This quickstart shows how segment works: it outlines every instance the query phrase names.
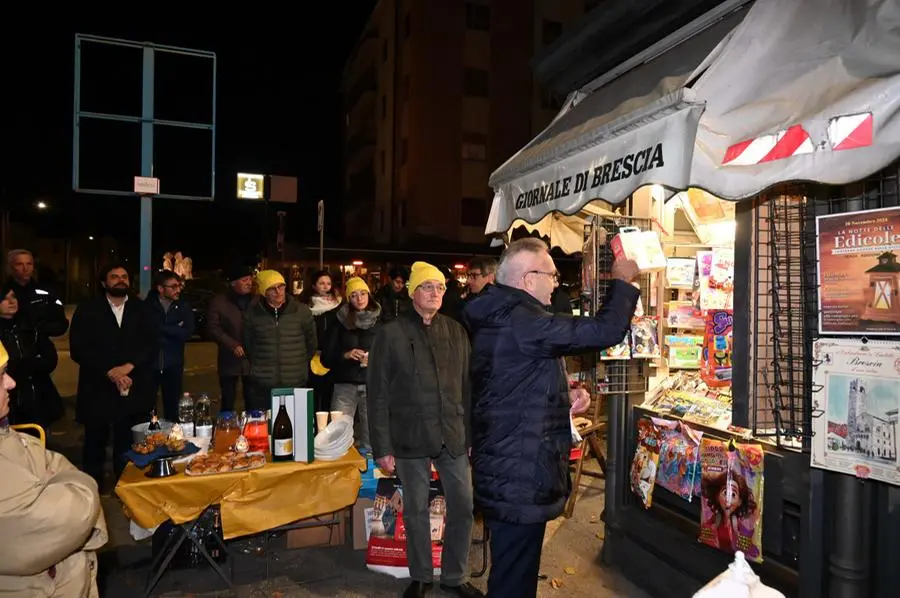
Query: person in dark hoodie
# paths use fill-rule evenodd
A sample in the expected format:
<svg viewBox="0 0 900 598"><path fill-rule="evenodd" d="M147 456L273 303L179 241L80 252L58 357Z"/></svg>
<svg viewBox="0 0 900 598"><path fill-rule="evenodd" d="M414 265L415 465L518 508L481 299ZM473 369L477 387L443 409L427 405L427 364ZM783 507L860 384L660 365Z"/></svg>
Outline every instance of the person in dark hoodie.
<svg viewBox="0 0 900 598"><path fill-rule="evenodd" d="M253 272L247 265L235 264L225 273L231 285L227 291L214 297L209 306L207 320L207 334L216 344L218 348L217 368L221 393L221 411L231 411L235 408L237 385L241 381L245 403L249 392L249 383L250 363L243 345L243 318L253 299Z"/></svg>
<svg viewBox="0 0 900 598"><path fill-rule="evenodd" d="M33 254L29 251L24 249L18 249L9 252L7 259L7 264L10 274L7 284L14 292L18 300L19 310L23 316L43 333L50 337L57 337L65 334L69 327L69 323L65 315L64 305L55 292L46 285L37 283L34 277L35 266Z"/></svg>
<svg viewBox="0 0 900 598"><path fill-rule="evenodd" d="M158 366L154 372L156 388L162 391L164 419L173 422L178 421L178 404L183 390L184 360L185 345L195 332L195 321L191 308L181 297L183 286L182 279L172 270L163 270L155 276L155 288L148 293L146 304L156 316L159 329L159 347Z"/></svg>
<svg viewBox="0 0 900 598"><path fill-rule="evenodd" d="M473 335L471 366L473 447L472 457L475 504L481 509L491 533L491 567L487 594L493 598L527 598L536 596L542 543L547 522L561 514L571 489L568 466L569 451L572 445L570 414L585 411L591 399L584 389L570 390L562 357L597 350L618 344L628 332L640 291L631 284L639 273L633 261L618 260L613 264L610 288L599 312L592 318L550 313L548 307L559 276L546 244L539 239L527 238L512 242L502 254L495 285L489 285L466 305L464 313Z"/></svg>
<svg viewBox="0 0 900 598"><path fill-rule="evenodd" d="M390 283L386 285L377 293L376 298L381 307L381 322L386 323L395 319L399 316L412 310L412 303L406 288L407 278L407 273L401 268L394 267L389 272Z"/></svg>

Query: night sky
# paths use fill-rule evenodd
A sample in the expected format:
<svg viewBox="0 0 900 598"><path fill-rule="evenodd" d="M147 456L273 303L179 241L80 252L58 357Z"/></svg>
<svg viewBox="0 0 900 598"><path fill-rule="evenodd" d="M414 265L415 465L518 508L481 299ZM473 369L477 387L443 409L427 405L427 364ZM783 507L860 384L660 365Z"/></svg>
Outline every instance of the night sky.
<svg viewBox="0 0 900 598"><path fill-rule="evenodd" d="M3 204L11 207L12 221L36 225L39 236L115 236L124 252L137 256L139 201L136 197L97 197L72 194L72 149L74 42L75 32L215 52L217 59L216 193L214 202L157 200L154 209L154 254L178 249L193 257L196 269L215 268L236 257L250 257L263 246L263 205L238 202L235 197L235 173L239 171L297 176L299 184L299 204L288 207L287 241L316 245L315 204L320 197L327 201L326 237L340 241L340 204L343 107L339 92L341 71L373 7L375 0L359 0L349 3L333 3L299 12L294 27L279 31L237 23L232 19L194 34L87 28L54 33L35 29L5 37L1 45L10 71L6 73L5 175L0 183ZM82 52L82 110L139 115L141 103L141 51L89 45ZM89 121L82 126L82 186L129 189L140 168L139 125ZM156 118L208 122L210 118L211 60L156 54ZM201 195L210 193L210 133L157 127L155 164L163 192ZM52 206L46 213L38 213L33 204L40 198ZM274 240L275 212L272 208L270 239Z"/></svg>

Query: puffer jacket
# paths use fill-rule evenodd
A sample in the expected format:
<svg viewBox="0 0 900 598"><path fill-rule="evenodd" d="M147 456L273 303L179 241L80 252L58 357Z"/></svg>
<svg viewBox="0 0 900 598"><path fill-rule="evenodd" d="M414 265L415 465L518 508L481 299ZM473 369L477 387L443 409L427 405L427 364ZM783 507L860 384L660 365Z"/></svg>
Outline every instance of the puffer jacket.
<svg viewBox="0 0 900 598"><path fill-rule="evenodd" d="M96 582L97 566L96 551L108 541L107 530L96 483L90 476L79 471L62 455L45 449L36 438L1 426L0 431L0 525L0 537L8 543L0 551L0 597L17 597L94 598L99 596Z"/></svg>
<svg viewBox="0 0 900 598"><path fill-rule="evenodd" d="M289 387L302 387L307 383L309 362L317 350L317 337L314 319L309 306L288 296L284 305L278 309L272 308L264 299L253 303L244 314L243 343L251 364L250 379L262 388Z"/></svg>
<svg viewBox="0 0 900 598"><path fill-rule="evenodd" d="M639 293L638 289L621 281L613 281L603 306L594 318L552 314L527 292L499 284L489 285L466 305L464 314L473 336L471 367L473 430L473 480L475 500L486 517L514 523L529 524L547 521L561 514L571 489L568 466L571 439L567 377L563 357L614 346L628 333Z"/></svg>

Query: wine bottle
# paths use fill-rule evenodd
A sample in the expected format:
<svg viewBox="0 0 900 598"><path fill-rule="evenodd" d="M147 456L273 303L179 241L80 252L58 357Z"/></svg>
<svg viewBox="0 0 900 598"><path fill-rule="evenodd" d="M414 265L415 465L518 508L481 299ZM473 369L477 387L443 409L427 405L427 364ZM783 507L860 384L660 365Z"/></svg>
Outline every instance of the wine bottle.
<svg viewBox="0 0 900 598"><path fill-rule="evenodd" d="M151 417L148 429L151 432L157 431L161 430L161 426L158 419L157 412L154 407L151 411Z"/></svg>
<svg viewBox="0 0 900 598"><path fill-rule="evenodd" d="M293 445L293 427L285 405L285 398L282 394L280 397L280 406L273 427L273 453L272 457L273 461L292 461L294 456Z"/></svg>

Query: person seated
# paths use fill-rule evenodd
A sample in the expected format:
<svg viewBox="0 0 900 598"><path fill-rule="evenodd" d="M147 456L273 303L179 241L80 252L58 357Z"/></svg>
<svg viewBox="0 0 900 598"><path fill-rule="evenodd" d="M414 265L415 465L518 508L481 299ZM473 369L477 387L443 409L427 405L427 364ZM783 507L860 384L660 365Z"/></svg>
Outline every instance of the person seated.
<svg viewBox="0 0 900 598"><path fill-rule="evenodd" d="M96 551L107 542L108 534L96 482L88 475L78 470L62 455L45 449L39 439L27 434L17 432L9 427L9 392L15 388L15 381L6 373L10 355L0 343L0 481L0 560L0 596L43 597L98 597Z"/></svg>

